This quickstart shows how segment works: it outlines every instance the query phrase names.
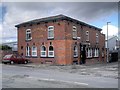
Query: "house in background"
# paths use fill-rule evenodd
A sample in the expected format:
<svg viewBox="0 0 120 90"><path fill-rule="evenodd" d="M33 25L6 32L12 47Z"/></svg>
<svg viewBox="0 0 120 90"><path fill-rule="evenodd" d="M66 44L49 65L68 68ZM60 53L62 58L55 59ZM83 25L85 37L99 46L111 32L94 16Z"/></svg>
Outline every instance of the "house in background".
<svg viewBox="0 0 120 90"><path fill-rule="evenodd" d="M114 36L108 39L108 45L109 51L111 51L118 50L120 46L120 39L119 41L118 36ZM107 40L106 43L107 44ZM107 45L106 46L107 49Z"/></svg>
<svg viewBox="0 0 120 90"><path fill-rule="evenodd" d="M80 21L67 16L61 15L56 15L58 16L54 16L38 19L26 22L16 25L18 32L18 53L23 56L29 59L33 62L40 63L45 63L49 62L50 63L64 65L76 63L79 64L81 63L82 64L94 62L98 62L102 61L102 62L106 61L105 52L106 52L105 47L105 35L101 33L101 31L102 29L96 27Z"/></svg>
<svg viewBox="0 0 120 90"><path fill-rule="evenodd" d="M120 41L119 39L118 36L114 36L108 39L109 60L110 62L113 62L113 61L118 61L118 52L119 52L119 48L120 48ZM106 44L107 44L107 41L106 41ZM107 46L107 45L106 45ZM107 48L107 47L106 48Z"/></svg>

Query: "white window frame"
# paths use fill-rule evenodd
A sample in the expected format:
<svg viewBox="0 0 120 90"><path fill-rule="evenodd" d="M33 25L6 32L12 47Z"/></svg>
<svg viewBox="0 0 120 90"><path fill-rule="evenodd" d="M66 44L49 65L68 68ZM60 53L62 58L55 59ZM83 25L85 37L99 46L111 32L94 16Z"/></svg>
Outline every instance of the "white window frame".
<svg viewBox="0 0 120 90"><path fill-rule="evenodd" d="M86 52L87 50L87 58L91 58L92 56L92 48L87 48Z"/></svg>
<svg viewBox="0 0 120 90"><path fill-rule="evenodd" d="M78 47L76 46L74 46L74 57L78 57ZM75 55L75 53L76 53L76 54Z"/></svg>
<svg viewBox="0 0 120 90"><path fill-rule="evenodd" d="M96 52L97 52L95 47L94 52L94 57L97 57Z"/></svg>
<svg viewBox="0 0 120 90"><path fill-rule="evenodd" d="M76 39L77 39L77 27L75 26L73 26L72 30L73 28L73 38ZM75 35L75 36L74 37L74 35Z"/></svg>
<svg viewBox="0 0 120 90"><path fill-rule="evenodd" d="M102 57L104 57L104 51L102 51Z"/></svg>
<svg viewBox="0 0 120 90"><path fill-rule="evenodd" d="M96 34L96 43L100 42L99 41L99 36L97 32Z"/></svg>
<svg viewBox="0 0 120 90"><path fill-rule="evenodd" d="M89 41L89 31L86 31L86 41Z"/></svg>
<svg viewBox="0 0 120 90"><path fill-rule="evenodd" d="M48 28L48 39L53 39L54 37L54 26L49 26ZM51 34L49 34L52 30L53 36L49 36ZM51 28L53 29L50 29Z"/></svg>
<svg viewBox="0 0 120 90"><path fill-rule="evenodd" d="M54 57L54 48L51 44L48 48L48 57ZM49 48L51 45L53 47L53 51L50 51ZM50 53L53 53L53 55L50 55Z"/></svg>
<svg viewBox="0 0 120 90"><path fill-rule="evenodd" d="M99 57L99 49L97 48L95 48L94 53L94 57Z"/></svg>
<svg viewBox="0 0 120 90"><path fill-rule="evenodd" d="M43 44L40 48L41 49L41 53L41 57L46 57L47 56L46 53L46 48ZM45 47L45 51L42 50L42 47ZM45 53L45 55L42 54L43 53Z"/></svg>
<svg viewBox="0 0 120 90"><path fill-rule="evenodd" d="M30 56L30 46L26 46L26 56Z"/></svg>
<svg viewBox="0 0 120 90"><path fill-rule="evenodd" d="M97 55L95 56L99 57L99 49L97 47Z"/></svg>
<svg viewBox="0 0 120 90"><path fill-rule="evenodd" d="M88 56L87 56L89 59L90 55L90 48L88 48Z"/></svg>
<svg viewBox="0 0 120 90"><path fill-rule="evenodd" d="M26 32L26 40L31 40L32 38L31 29L27 29ZM29 38L27 37L29 33L30 35L31 33L31 37Z"/></svg>
<svg viewBox="0 0 120 90"><path fill-rule="evenodd" d="M92 47L90 50L90 57L92 57Z"/></svg>
<svg viewBox="0 0 120 90"><path fill-rule="evenodd" d="M35 57L37 56L37 47L33 46L32 45L32 56ZM35 49L34 51L33 49L34 47ZM33 54L34 53L36 54Z"/></svg>

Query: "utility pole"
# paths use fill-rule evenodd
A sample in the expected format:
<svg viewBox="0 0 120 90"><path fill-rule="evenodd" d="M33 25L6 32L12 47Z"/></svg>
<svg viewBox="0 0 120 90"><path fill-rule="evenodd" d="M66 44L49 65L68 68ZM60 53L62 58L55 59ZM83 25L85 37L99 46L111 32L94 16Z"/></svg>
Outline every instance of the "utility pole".
<svg viewBox="0 0 120 90"><path fill-rule="evenodd" d="M108 44L109 46L108 41L108 24L112 22L107 22L107 62L109 62L109 47Z"/></svg>

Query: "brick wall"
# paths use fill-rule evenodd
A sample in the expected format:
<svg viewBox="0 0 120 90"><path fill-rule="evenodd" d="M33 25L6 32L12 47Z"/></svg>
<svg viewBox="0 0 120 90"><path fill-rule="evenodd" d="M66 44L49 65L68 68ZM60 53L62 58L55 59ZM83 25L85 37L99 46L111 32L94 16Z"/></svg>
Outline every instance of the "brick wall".
<svg viewBox="0 0 120 90"><path fill-rule="evenodd" d="M101 54L102 49L105 45L105 37L104 35L100 33L101 32L97 30L94 28L90 28L92 27L85 26L69 21L63 20L59 20L61 21L51 22L53 21L49 22L45 23L45 22L39 24L25 25L25 26L23 25L18 28L18 53L21 54L23 53L24 58L26 55L26 47L28 44L31 48L34 44L37 48L37 57L35 58L29 57L29 59L33 62L40 63L51 62L57 64L72 64L76 59L79 63L80 61L80 43L86 43L86 31L89 31L89 39L90 47L95 47L95 46L99 47L100 52ZM53 47L54 47L55 57L53 58L45 57L47 58L41 58L40 55L40 45L41 47L43 43L46 47L48 53L48 47L50 46L50 42L51 42ZM47 35L48 26L53 26L55 27L54 32L54 39L52 40L48 40ZM80 40L73 40L72 35L72 27L74 24L77 28L77 33L78 37L82 37L81 38ZM27 41L25 40L26 36L26 29L31 29L32 35L32 39L31 41ZM73 48L75 44L76 43L77 43L78 49L78 57L74 58L73 55ZM99 42L96 46L96 33L98 33L99 37ZM100 54L100 56L100 57L94 59L93 61L98 60L103 60L103 59ZM21 49L21 46L23 46L23 49ZM104 59L105 61L105 58Z"/></svg>

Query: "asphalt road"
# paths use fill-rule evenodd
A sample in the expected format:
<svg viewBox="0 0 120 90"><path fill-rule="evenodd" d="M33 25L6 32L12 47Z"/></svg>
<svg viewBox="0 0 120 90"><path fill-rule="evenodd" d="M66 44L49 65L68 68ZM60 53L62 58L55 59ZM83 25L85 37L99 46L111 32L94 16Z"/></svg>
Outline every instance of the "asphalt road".
<svg viewBox="0 0 120 90"><path fill-rule="evenodd" d="M61 72L56 69L43 69L45 68L40 69L38 68L24 67L13 65L2 65L2 88L118 88L118 79L113 78L97 77L86 75L80 75L76 73L62 72Z"/></svg>

